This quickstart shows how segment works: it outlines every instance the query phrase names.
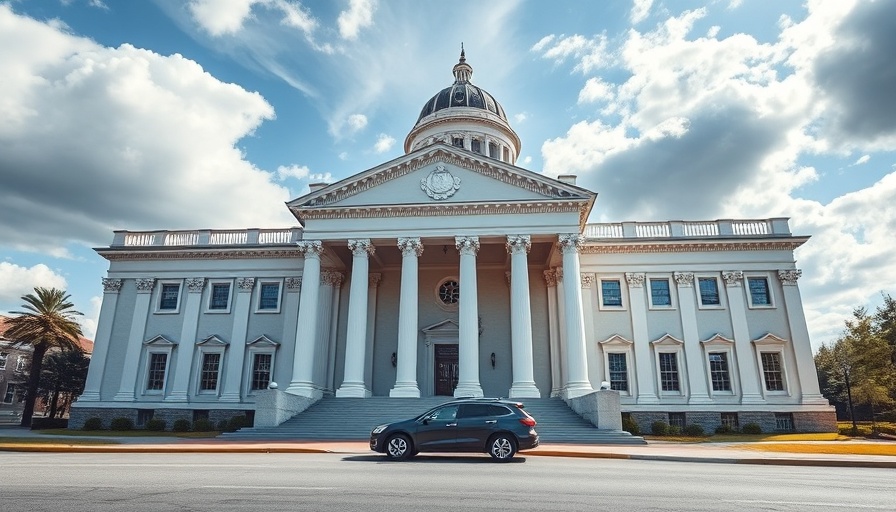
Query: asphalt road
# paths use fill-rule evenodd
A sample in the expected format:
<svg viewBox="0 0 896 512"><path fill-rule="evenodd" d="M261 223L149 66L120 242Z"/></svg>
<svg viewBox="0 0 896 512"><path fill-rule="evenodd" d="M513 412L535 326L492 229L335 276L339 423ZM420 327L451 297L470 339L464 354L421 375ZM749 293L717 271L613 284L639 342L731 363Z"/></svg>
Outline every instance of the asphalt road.
<svg viewBox="0 0 896 512"><path fill-rule="evenodd" d="M554 511L709 511L728 510L749 511L896 510L892 469L766 466L623 460L522 457L505 464L494 463L486 456L422 456L405 463L388 462L380 455L309 454L135 454L0 453L0 510L6 512L31 511L126 511L131 512L264 510L268 511L430 511L499 510Z"/></svg>

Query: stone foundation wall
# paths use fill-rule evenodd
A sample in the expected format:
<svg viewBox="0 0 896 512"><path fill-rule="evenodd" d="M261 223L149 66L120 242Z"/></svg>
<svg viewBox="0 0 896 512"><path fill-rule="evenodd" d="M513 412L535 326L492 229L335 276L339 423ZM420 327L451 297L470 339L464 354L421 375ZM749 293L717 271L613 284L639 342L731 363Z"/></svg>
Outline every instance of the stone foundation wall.
<svg viewBox="0 0 896 512"><path fill-rule="evenodd" d="M818 433L837 432L836 416L834 410L818 412L792 412L793 424L793 432L803 432ZM747 412L738 412L738 424L741 429L745 424L753 423L759 425L763 433L779 432L774 412L745 411ZM717 412L692 411L685 411L686 425L697 424L701 426L706 434L713 434L721 424L721 414ZM659 421L668 423L668 412L641 412L633 411L629 413L631 417L638 425L642 433L650 434L652 422Z"/></svg>
<svg viewBox="0 0 896 512"><path fill-rule="evenodd" d="M668 424L668 414L664 412L631 412L631 418L639 427L641 434L650 434L652 429L651 428L652 424L657 421L661 421Z"/></svg>
<svg viewBox="0 0 896 512"><path fill-rule="evenodd" d="M81 430L88 418L98 417L102 420L103 428L108 428L113 419L122 417L131 419L137 429L144 427L137 423L140 409L132 408L76 408L71 409L68 426L72 430ZM171 430L174 422L182 419L193 423L194 409L180 409L161 408L153 410L152 418L166 421L166 430ZM247 416L251 418L254 416L254 410L210 409L208 413L208 418L216 427L221 420L229 421L233 416Z"/></svg>
<svg viewBox="0 0 896 512"><path fill-rule="evenodd" d="M705 412L685 412L685 426L692 425L699 425L706 434L713 434L721 423L721 416L719 413Z"/></svg>
<svg viewBox="0 0 896 512"><path fill-rule="evenodd" d="M821 433L834 432L838 432L836 413L832 408L832 411L804 413L793 413L793 418L795 430L802 432L817 432Z"/></svg>

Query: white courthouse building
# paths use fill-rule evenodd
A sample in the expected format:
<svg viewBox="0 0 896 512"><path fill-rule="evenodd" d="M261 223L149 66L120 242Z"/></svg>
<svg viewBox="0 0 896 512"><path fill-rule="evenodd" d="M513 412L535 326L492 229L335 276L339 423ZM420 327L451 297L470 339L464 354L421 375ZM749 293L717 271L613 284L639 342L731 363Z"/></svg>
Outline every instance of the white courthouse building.
<svg viewBox="0 0 896 512"><path fill-rule="evenodd" d="M110 263L86 389L73 408L71 428L77 428L89 417L130 417L140 424L152 417L220 420L254 411L258 394L275 381L280 391L305 398L475 396L572 399L594 392L605 382L620 393L622 411L646 429L656 419L678 424L700 423L707 429L758 422L765 430L834 431L834 410L820 393L800 292L793 251L809 239L790 232L787 219L588 223L597 194L575 185L575 176L550 177L515 166L521 145L501 106L489 93L471 83L472 68L461 54L453 83L428 100L404 143L405 155L335 183L312 185L310 193L287 203L301 227L276 229L115 232L112 244L96 251Z"/></svg>

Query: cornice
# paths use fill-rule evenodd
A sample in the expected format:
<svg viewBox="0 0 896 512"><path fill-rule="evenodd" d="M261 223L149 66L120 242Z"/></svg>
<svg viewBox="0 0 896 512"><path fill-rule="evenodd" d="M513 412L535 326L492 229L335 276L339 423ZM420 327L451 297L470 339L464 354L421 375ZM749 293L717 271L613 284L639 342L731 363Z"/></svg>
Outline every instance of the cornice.
<svg viewBox="0 0 896 512"><path fill-rule="evenodd" d="M524 203L450 203L406 205L359 206L335 208L294 208L293 211L299 212L304 219L349 219L372 218L417 217L423 216L430 217L472 215L528 214L580 212L580 218L583 214L589 200L583 199L535 201L528 201Z"/></svg>
<svg viewBox="0 0 896 512"><path fill-rule="evenodd" d="M521 140L509 123L497 116L493 119L487 116L485 117L462 115L460 116L447 116L435 117L431 119L424 119L412 129L406 137L404 146L406 152L410 150L410 141L424 131L443 125L456 125L459 119L466 121L474 121L480 124L488 125L509 136L515 147L518 156L522 147Z"/></svg>
<svg viewBox="0 0 896 512"><path fill-rule="evenodd" d="M298 258L302 256L302 252L297 249L253 250L237 250L223 251L219 249L199 250L192 250L188 251L160 248L156 250L129 250L125 251L107 250L97 251L101 256L110 261L157 260L183 260L198 259L205 260L212 259L221 260L244 259L271 259Z"/></svg>
<svg viewBox="0 0 896 512"><path fill-rule="evenodd" d="M580 254L616 254L639 253L664 253L697 252L755 251L768 251L783 250L792 251L801 246L806 241L798 239L759 241L754 240L747 241L737 241L729 240L714 243L704 241L659 243L653 242L632 242L623 244L617 243L606 243L598 244L587 242L580 250Z"/></svg>

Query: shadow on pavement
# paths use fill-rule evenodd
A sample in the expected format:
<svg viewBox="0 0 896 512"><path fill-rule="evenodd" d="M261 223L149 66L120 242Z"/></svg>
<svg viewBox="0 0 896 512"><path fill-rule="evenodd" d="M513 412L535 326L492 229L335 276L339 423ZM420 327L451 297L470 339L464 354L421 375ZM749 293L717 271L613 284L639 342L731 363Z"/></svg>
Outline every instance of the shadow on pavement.
<svg viewBox="0 0 896 512"><path fill-rule="evenodd" d="M525 463L527 458L517 456L509 461L502 463L494 461L488 455L482 456L430 455L418 455L407 460L398 462L389 460L385 455L359 455L343 457L342 460L352 462L367 462L397 464L456 464L460 463L467 464L508 464Z"/></svg>

